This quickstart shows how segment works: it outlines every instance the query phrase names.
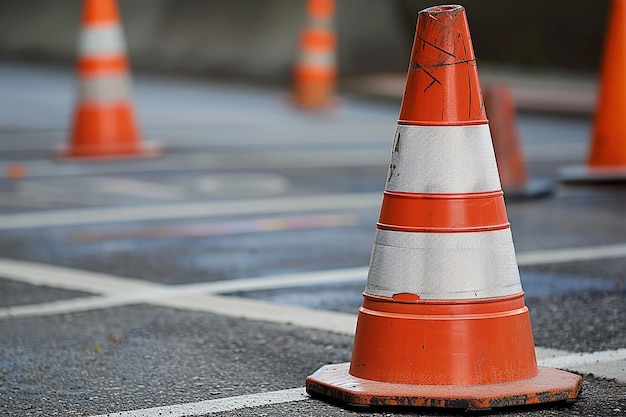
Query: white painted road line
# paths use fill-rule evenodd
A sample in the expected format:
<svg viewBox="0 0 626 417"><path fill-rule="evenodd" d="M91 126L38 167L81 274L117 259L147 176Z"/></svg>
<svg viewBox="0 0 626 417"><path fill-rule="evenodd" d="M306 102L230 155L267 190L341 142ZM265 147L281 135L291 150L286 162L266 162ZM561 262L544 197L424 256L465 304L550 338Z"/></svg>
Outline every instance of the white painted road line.
<svg viewBox="0 0 626 417"><path fill-rule="evenodd" d="M132 304L147 303L151 305L218 314L233 317L291 325L354 336L357 314L351 314L283 305L243 298L206 294L212 292L257 289L281 288L283 284L291 287L319 281L340 283L342 279L352 283L363 279L367 268L356 268L295 274L280 276L233 280L232 284L224 283L210 283L169 286L150 282L64 268L11 260L0 259L0 268L3 277L37 285L45 285L68 289L76 289L103 295L40 304L0 309L0 318L33 315L44 315L82 311ZM540 365L558 367L626 381L626 349L588 354L578 354L537 347L536 352Z"/></svg>
<svg viewBox="0 0 626 417"><path fill-rule="evenodd" d="M88 296L83 297L37 304L23 305L0 308L0 319L9 318L36 316L40 317L53 315L74 313L123 306L135 303L139 303L139 301L120 296Z"/></svg>
<svg viewBox="0 0 626 417"><path fill-rule="evenodd" d="M119 277L107 274L78 270L64 267L0 258L0 276L28 284L88 292L94 294L109 296L123 304L142 302L164 298L203 294L217 294L230 292L275 289L337 283L365 282L368 267L363 267L307 272L250 278L235 279L226 281L207 282L175 285L165 285L137 279ZM56 307L61 311L63 302L74 303L75 300L63 300L53 303L45 303L48 307L41 311L53 311ZM94 309L100 303L107 306L112 301L105 301L103 297L99 297L99 301L94 300ZM15 307L15 311L22 311ZM76 304L77 308L83 309Z"/></svg>
<svg viewBox="0 0 626 417"><path fill-rule="evenodd" d="M206 171L242 169L263 169L318 168L386 166L389 158L388 152L375 149L350 149L317 150L311 149L300 151L260 151L253 153L232 152L228 153L206 153L200 152L185 154L173 154L147 164L116 164L83 166L79 168L72 166L61 166L45 160L21 161L29 177L60 177L82 175L91 175L177 171ZM0 162L0 178L8 178L6 172L6 164Z"/></svg>
<svg viewBox="0 0 626 417"><path fill-rule="evenodd" d="M244 298L226 296L206 295L187 295L170 297L149 301L151 305L216 314L230 317L284 324L305 328L334 332L341 334L353 335L356 327L356 314L351 314L332 311L276 304L269 302Z"/></svg>
<svg viewBox="0 0 626 417"><path fill-rule="evenodd" d="M613 361L626 360L626 348L614 350L588 353L578 353L541 359L540 364L542 366L547 366L563 368L569 368L594 364L600 362L608 362Z"/></svg>
<svg viewBox="0 0 626 417"><path fill-rule="evenodd" d="M603 259L619 258L626 257L626 244L614 244L610 245L604 245L581 247L558 249L550 249L521 253L517 255L517 261L519 266L539 265L568 262L585 261Z"/></svg>
<svg viewBox="0 0 626 417"><path fill-rule="evenodd" d="M30 262L7 259L0 259L0 276L6 278L25 283L34 285L47 286L71 290L88 292L94 294L119 295L151 289L162 289L163 285L137 279L118 277L112 275Z"/></svg>
<svg viewBox="0 0 626 417"><path fill-rule="evenodd" d="M254 394L189 403L158 407L111 413L91 417L184 417L199 416L209 414L232 411L242 409L301 401L306 400L310 398L303 387L297 388Z"/></svg>
<svg viewBox="0 0 626 417"><path fill-rule="evenodd" d="M614 350L586 353L576 353L538 360L538 365L570 370L583 373L591 373L608 378L612 378L622 382L626 383L626 348Z"/></svg>
<svg viewBox="0 0 626 417"><path fill-rule="evenodd" d="M200 218L219 216L254 215L262 214L279 213L307 212L321 210L372 208L380 206L382 197L381 193L361 193L357 194L335 194L300 197L287 197L268 199L254 199L155 205L142 206L63 210L2 215L0 219L0 230L10 230L57 226L65 226L155 220L162 220Z"/></svg>
<svg viewBox="0 0 626 417"><path fill-rule="evenodd" d="M245 278L213 282L186 284L177 286L174 288L184 289L185 292L206 293L216 294L240 291L250 291L300 287L305 286L332 284L359 283L365 284L368 271L367 267L352 268L318 271L259 277L253 278Z"/></svg>
<svg viewBox="0 0 626 417"><path fill-rule="evenodd" d="M85 179L86 185L95 193L119 195L125 195L135 197L151 198L169 200L181 200L188 196L183 188L173 185L161 184L151 181L145 181L129 178L103 178Z"/></svg>
<svg viewBox="0 0 626 417"><path fill-rule="evenodd" d="M111 413L105 415L91 416L95 417L157 417L166 415L171 417L198 416L221 412L225 412L248 408L300 401L309 399L304 387L278 391L255 394L190 403ZM537 360L539 365L553 367L581 372L597 372L598 364L606 364L606 370L618 366L614 376L609 376L622 382L626 382L624 367L626 363L626 349L619 350L576 354L546 358ZM597 368L589 368L593 364ZM557 351L547 350L552 353Z"/></svg>
<svg viewBox="0 0 626 417"><path fill-rule="evenodd" d="M259 278L261 282L255 284L253 279L234 280L232 284L224 283L210 283L170 286L139 280L73 269L5 259L0 259L0 269L2 277L35 285L43 285L71 290L78 290L100 295L38 304L0 308L0 319L13 317L40 316L86 311L117 306L146 303L153 305L219 314L239 318L244 318L350 334L354 332L356 316L352 314L282 305L249 299L207 294L227 290L234 290L281 288L299 285L299 279L304 286L318 281L335 282L363 280L367 269L360 268L286 275L286 280L279 276Z"/></svg>
<svg viewBox="0 0 626 417"><path fill-rule="evenodd" d="M337 194L301 197L287 197L267 199L255 199L140 206L64 210L0 215L0 230L12 230L42 227L66 226L137 221L203 218L221 216L252 215L280 213L291 213L324 210L375 208L381 207L381 193L360 193L358 194ZM626 244L617 244L558 249L548 249L517 254L518 265L523 266L626 257Z"/></svg>
<svg viewBox="0 0 626 417"><path fill-rule="evenodd" d="M90 310L131 304L146 303L184 308L186 300L191 297L202 297L232 292L291 288L315 285L358 283L365 283L368 267L360 267L238 279L177 285L173 286L154 283L149 281L118 277L105 274L6 259L0 259L0 269L3 277L34 285L45 285L57 288L82 291L109 297L96 297L85 303L75 299L32 305L25 305L0 309L0 318L39 315L49 315ZM561 261L571 250L563 249L545 253L523 253L517 256L525 261L524 265L531 265L533 260L544 262L550 259ZM206 298L195 304L194 309L221 314L229 315L229 305L224 306L214 298L215 303L206 308ZM352 321L344 318L333 318L334 331L342 332L352 326ZM259 307L253 304L250 311L243 309L238 317L255 318L254 309ZM312 326L316 320L293 318L295 325ZM272 317L270 321L287 322L280 312L274 317L273 310L264 308ZM592 248L582 248L596 256L602 255L605 251L591 251ZM242 307L248 306L251 300L241 301ZM309 309L302 309L307 313L312 314ZM573 253L581 252L579 247ZM608 250L609 255L616 254ZM227 298L233 302L235 298Z"/></svg>
<svg viewBox="0 0 626 417"><path fill-rule="evenodd" d="M190 294L178 295L165 289L160 291L153 291L105 296L91 296L45 303L0 308L0 319L35 316L39 317L53 315L73 313L137 304L147 304L164 307L215 314L237 318L243 318L251 320L264 321L344 334L353 334L356 323L356 315L331 311L283 305L257 300L227 296Z"/></svg>

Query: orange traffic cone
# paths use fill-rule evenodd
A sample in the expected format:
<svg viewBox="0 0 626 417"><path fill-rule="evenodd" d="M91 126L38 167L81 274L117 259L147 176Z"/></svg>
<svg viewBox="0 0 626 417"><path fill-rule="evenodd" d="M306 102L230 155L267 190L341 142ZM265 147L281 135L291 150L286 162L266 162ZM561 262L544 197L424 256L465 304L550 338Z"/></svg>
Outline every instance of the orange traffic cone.
<svg viewBox="0 0 626 417"><path fill-rule="evenodd" d="M82 31L80 41L77 69L78 75L78 101L75 111L69 147L61 152L62 158L79 159L103 159L149 157L156 156L159 152L155 147L143 145L136 125L130 96L131 92L128 61L126 56L124 37L119 22L119 15L116 0L85 0L82 18Z"/></svg>
<svg viewBox="0 0 626 417"><path fill-rule="evenodd" d="M306 379L306 389L309 394L355 404L444 407L476 409L539 403L575 398L583 385L580 376L554 369L537 366L528 309L525 305L512 239L481 94L475 59L464 8L455 5L428 8L419 13L415 38L392 154L362 306L359 311L351 363L324 366Z"/></svg>
<svg viewBox="0 0 626 417"><path fill-rule="evenodd" d="M626 120L624 113L626 106L626 0L612 0L609 7L608 18L600 77L600 85L589 154L586 167L565 167L562 171L562 179L567 182L588 181L626 181Z"/></svg>
<svg viewBox="0 0 626 417"><path fill-rule="evenodd" d="M337 41L333 26L335 5L333 0L308 0L307 8L309 17L308 25L301 35L299 43L299 55L293 72L293 104L304 108L323 109L333 104L337 78L336 61L336 53Z"/></svg>
<svg viewBox="0 0 626 417"><path fill-rule="evenodd" d="M7 178L14 179L22 179L26 176L27 172L25 165L21 163L8 163L5 167L5 173Z"/></svg>
<svg viewBox="0 0 626 417"><path fill-rule="evenodd" d="M546 196L552 193L553 185L551 181L538 179L529 179L526 167L524 155L521 147L518 133L514 100L510 89L506 84L494 82L485 85L483 91L485 107L488 118L501 184L506 198L513 198L518 199Z"/></svg>

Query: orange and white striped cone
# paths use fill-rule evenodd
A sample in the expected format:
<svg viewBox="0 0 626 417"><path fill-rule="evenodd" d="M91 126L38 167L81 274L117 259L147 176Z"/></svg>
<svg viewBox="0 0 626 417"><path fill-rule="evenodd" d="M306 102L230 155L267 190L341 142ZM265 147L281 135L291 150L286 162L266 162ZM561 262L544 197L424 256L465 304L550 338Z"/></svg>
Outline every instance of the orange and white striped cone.
<svg viewBox="0 0 626 417"><path fill-rule="evenodd" d="M330 107L334 102L337 75L336 55L337 41L334 29L334 17L335 7L334 0L308 0L307 8L309 20L307 26L300 36L299 45L299 53L293 74L293 95L292 100L295 105L303 108L316 109L324 109Z"/></svg>
<svg viewBox="0 0 626 417"><path fill-rule="evenodd" d="M78 77L78 102L75 110L69 147L60 152L62 159L83 159L87 160L147 157L157 156L160 152L158 148L141 143L140 134L136 125L131 100L131 85L123 31L122 31L116 0L85 0L83 5L82 26L77 67Z"/></svg>
<svg viewBox="0 0 626 417"><path fill-rule="evenodd" d="M521 147L517 125L515 104L511 90L505 83L492 82L483 86L483 95L486 111L489 121L490 131L492 140L502 188L506 199L520 199L544 197L552 194L554 187L553 182L546 179L530 178L527 171L524 155Z"/></svg>
<svg viewBox="0 0 626 417"><path fill-rule="evenodd" d="M561 181L572 183L579 182L621 182L626 181L626 119L623 114L626 107L626 0L612 0L609 7L608 18L600 76L600 85L588 158L586 166L571 166L561 169Z"/></svg>
<svg viewBox="0 0 626 417"><path fill-rule="evenodd" d="M362 306L359 311L351 363L324 366L306 379L307 393L355 404L442 407L478 409L548 402L575 398L583 385L580 376L558 370L537 366L528 309L525 304L512 239L479 84L475 59L464 8L454 5L429 8L419 12L414 46L392 154Z"/></svg>

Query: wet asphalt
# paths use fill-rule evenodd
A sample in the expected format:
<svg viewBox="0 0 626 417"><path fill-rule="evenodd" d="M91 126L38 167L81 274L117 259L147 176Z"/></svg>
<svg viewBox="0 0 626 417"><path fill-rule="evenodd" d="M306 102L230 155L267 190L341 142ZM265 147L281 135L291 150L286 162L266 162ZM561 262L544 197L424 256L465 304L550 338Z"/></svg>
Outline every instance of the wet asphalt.
<svg viewBox="0 0 626 417"><path fill-rule="evenodd" d="M42 89L29 89L21 100L0 99L0 108L7 108L0 120L0 162L22 162L49 174L21 179L0 178L0 215L101 207L119 207L203 201L244 201L251 198L382 192L391 141L397 115L398 103L373 103L357 98L344 98L337 113L308 116L288 108L282 92L206 84L202 82L146 78L137 82L136 97L145 131L162 139L167 155L160 160L90 165L51 162L51 150L64 140L71 103L71 72L61 69L9 66L0 73L12 81L7 93L31 83ZM342 334L138 303L130 305L56 315L0 318L0 416L87 416L302 387L307 376L324 364L350 361L352 337ZM188 218L0 230L0 257L173 285L367 266L378 214L378 207L246 215L217 215ZM575 352L591 352L626 348L626 258L612 258L520 266L536 346ZM506 200L517 253L533 251L623 243L625 234L626 186L615 185L557 186L553 196L530 200ZM540 115L518 116L531 175L554 178L560 166L582 162L590 120ZM583 391L577 401L550 405L491 410L493 416L626 416L626 383L585 374ZM355 314L361 302L362 283L342 283L294 288L232 292L228 296ZM467 415L466 411L421 409L355 408L311 400L211 414L227 416L260 416ZM9 279L0 272L0 308L76 299L92 294L71 289L34 285ZM306 156L317 149L342 154L347 166L336 164L288 164L275 153L289 151L305 160L324 161L324 157ZM230 168L198 164L194 154L229 162ZM349 163L351 150L382 155L359 163ZM268 230L260 226L269 220L284 226ZM150 194L141 184L165 186ZM563 151L547 152L553 144L563 146Z"/></svg>

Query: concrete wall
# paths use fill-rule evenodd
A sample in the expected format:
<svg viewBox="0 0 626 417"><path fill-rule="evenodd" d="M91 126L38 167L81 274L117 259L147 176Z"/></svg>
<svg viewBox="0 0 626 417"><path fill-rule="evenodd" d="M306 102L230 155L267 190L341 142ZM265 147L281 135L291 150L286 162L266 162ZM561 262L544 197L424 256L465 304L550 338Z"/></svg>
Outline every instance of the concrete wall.
<svg viewBox="0 0 626 417"><path fill-rule="evenodd" d="M306 0L119 0L131 60L134 70L195 72L203 75L254 79L258 81L283 82L289 77L296 52L299 33L306 20L305 9ZM498 0L460 1L467 9L478 62L492 62L512 65L577 70L595 70L599 60L608 0L575 3L570 0L526 0L522 3ZM435 3L428 0L337 0L337 29L339 40L339 68L342 75L364 74L380 71L405 71L412 41L417 11ZM74 62L79 29L81 0L0 0L0 58L11 59L51 60L69 64Z"/></svg>
<svg viewBox="0 0 626 417"><path fill-rule="evenodd" d="M245 77L269 81L278 81L289 76L296 51L299 33L306 21L305 0L119 0L130 55L134 69L181 71L190 71L217 76ZM337 31L339 39L339 64L342 74L363 73L405 69L410 40L405 36L404 25L395 2L384 0L339 0L337 4ZM77 0L1 0L0 5L0 57L16 59L51 60L70 63L74 61L79 28L81 2Z"/></svg>
<svg viewBox="0 0 626 417"><path fill-rule="evenodd" d="M604 39L605 24L607 17L609 0L580 1L564 0L532 0L516 1L494 0L461 0L457 2L466 8L475 51L479 62L488 62L521 67L588 72L597 70ZM424 8L438 3L432 0L398 0L407 30L414 33L416 12Z"/></svg>

